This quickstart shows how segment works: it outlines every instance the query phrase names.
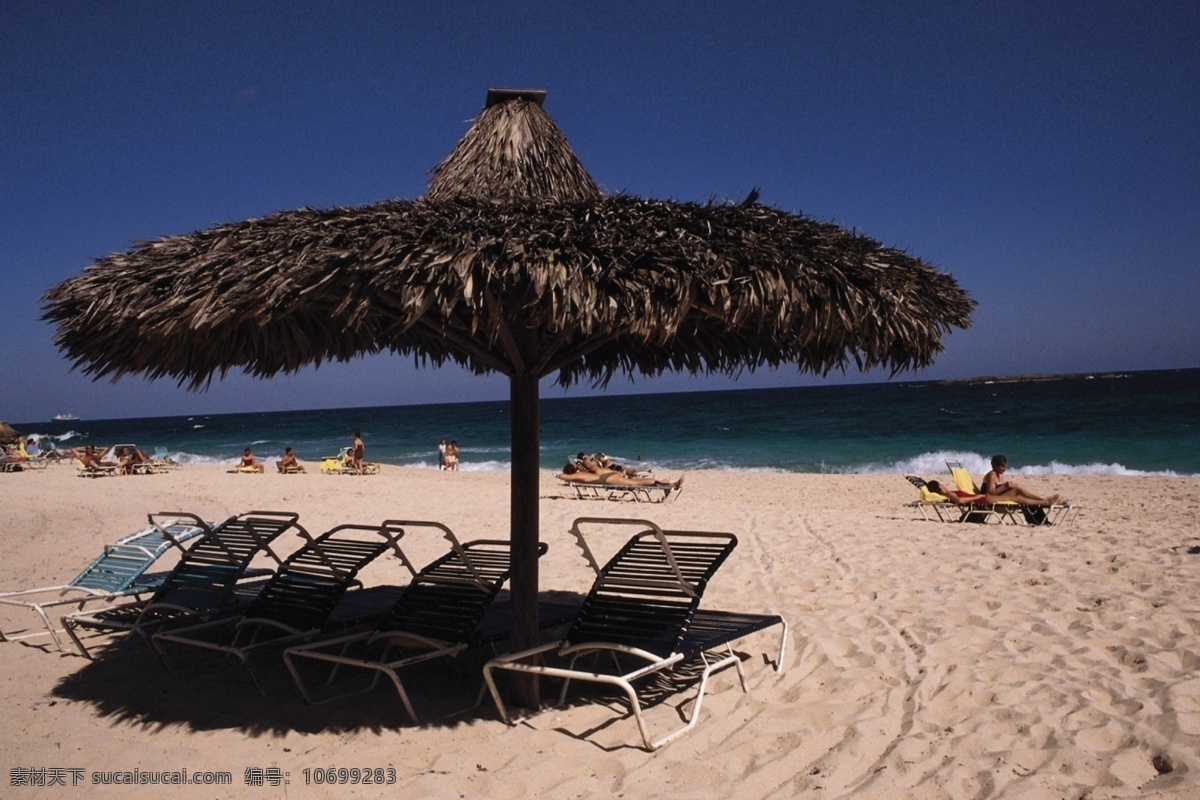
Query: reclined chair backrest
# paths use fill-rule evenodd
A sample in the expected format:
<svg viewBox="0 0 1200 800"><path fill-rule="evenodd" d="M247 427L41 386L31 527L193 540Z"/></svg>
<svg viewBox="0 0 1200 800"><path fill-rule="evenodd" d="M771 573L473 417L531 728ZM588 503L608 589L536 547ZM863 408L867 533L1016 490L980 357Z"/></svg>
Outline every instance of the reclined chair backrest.
<svg viewBox="0 0 1200 800"><path fill-rule="evenodd" d="M183 552L185 543L209 531L209 526L191 521L178 521L171 515L149 514L150 527L105 546L103 553L70 582L69 586L87 589L103 594L120 593L130 589L154 562L171 547L177 547Z"/></svg>
<svg viewBox="0 0 1200 800"><path fill-rule="evenodd" d="M384 524L402 525L406 531L418 526L427 526L441 529L452 545L451 551L414 574L411 582L378 628L380 632L403 632L427 639L446 642L465 642L475 634L485 614L509 576L511 565L511 543L503 540L476 540L460 546L450 529L437 522L410 522L390 521ZM546 552L546 544L540 543L538 553L539 557Z"/></svg>
<svg viewBox="0 0 1200 800"><path fill-rule="evenodd" d="M282 562L271 548L271 544L292 527L306 538L311 538L297 522L298 514L287 512L253 511L229 519L211 528L191 514L172 512L166 515L196 520L205 527L207 532L185 551L177 565L149 601L147 608L162 605L198 610L217 608L226 602L248 569L253 558L261 552L278 563Z"/></svg>
<svg viewBox="0 0 1200 800"><path fill-rule="evenodd" d="M347 524L338 526L316 538L287 558L246 610L242 620L268 621L278 626L303 631L319 628L329 620L346 590L351 586L360 570L387 550L392 549L406 561L397 543L404 531L390 528L386 524L378 526ZM364 538L363 532L377 535Z"/></svg>
<svg viewBox="0 0 1200 800"><path fill-rule="evenodd" d="M963 467L959 461L953 460L947 460L946 463L956 484L958 491L970 494L983 494L983 492L976 486L970 473Z"/></svg>
<svg viewBox="0 0 1200 800"><path fill-rule="evenodd" d="M570 529L597 577L565 639L570 643L605 642L640 649L665 658L674 652L686 633L709 580L737 545L734 534L693 531L667 531L646 520L579 518ZM581 524L637 525L646 529L631 538L604 566L600 568L582 533Z"/></svg>

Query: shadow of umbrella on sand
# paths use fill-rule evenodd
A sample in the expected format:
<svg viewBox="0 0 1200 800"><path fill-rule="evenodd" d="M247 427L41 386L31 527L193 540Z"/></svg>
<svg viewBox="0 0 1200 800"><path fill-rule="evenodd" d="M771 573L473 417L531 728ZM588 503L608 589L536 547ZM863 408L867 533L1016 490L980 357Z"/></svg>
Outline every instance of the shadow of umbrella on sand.
<svg viewBox="0 0 1200 800"><path fill-rule="evenodd" d="M562 386L586 380L601 388L615 375L655 376L667 371L728 374L789 364L820 375L849 365L898 371L930 365L952 328L968 328L973 303L949 276L855 232L755 203L757 192L739 204L675 202L601 193L542 106L545 91L491 90L484 109L446 159L435 167L426 196L355 208L301 209L153 241L106 257L46 293L43 316L59 325L55 343L86 372L98 377L138 374L200 388L234 368L264 378L328 361L387 351L435 365L455 362L478 374L499 372L510 378L513 646L524 647L537 641L539 378L554 376Z"/></svg>

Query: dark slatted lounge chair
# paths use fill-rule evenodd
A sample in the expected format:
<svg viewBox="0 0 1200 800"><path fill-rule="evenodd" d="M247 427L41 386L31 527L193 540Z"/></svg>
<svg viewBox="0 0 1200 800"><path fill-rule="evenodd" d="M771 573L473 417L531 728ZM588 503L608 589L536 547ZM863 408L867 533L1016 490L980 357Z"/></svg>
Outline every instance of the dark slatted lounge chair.
<svg viewBox="0 0 1200 800"><path fill-rule="evenodd" d="M399 673L405 667L438 658L453 656L503 637L506 632L487 629L482 623L510 572L511 546L507 540L477 540L461 545L450 529L441 523L421 521L390 521L384 524L401 527L409 536L415 528L437 529L451 544L452 550L412 575L412 579L386 617L372 629L289 648L283 657L299 690L309 703L320 703L346 696L350 691L314 693L304 678L302 666L312 667L315 661L329 667L320 688L331 687L343 668L373 671L370 682L358 691L372 691L385 674L391 680L412 722L419 721ZM539 556L547 550L544 544L539 548Z"/></svg>
<svg viewBox="0 0 1200 800"><path fill-rule="evenodd" d="M498 669L563 679L559 705L563 705L572 680L617 686L625 693L646 749L655 750L691 729L698 721L708 678L714 672L731 666L736 667L743 690L749 691L739 657L730 644L752 633L778 625L782 628L775 670L782 672L788 626L780 616L699 611L699 603L709 580L735 547L737 537L727 533L664 530L649 521L583 518L576 520L571 530L597 577L565 639L494 659L484 666L484 678L502 718L511 725L517 722L505 705L494 675ZM655 740L651 738L634 683L653 675L670 673L696 656L703 666L694 706L687 724ZM646 529L631 538L603 568L599 566L580 530L584 524L634 524ZM600 663L586 669L575 667L581 656L608 656L613 672L602 672Z"/></svg>
<svg viewBox="0 0 1200 800"><path fill-rule="evenodd" d="M381 592L368 590L354 594L367 595L368 602L357 596L342 600L363 568L391 548L405 564L409 562L397 544L404 531L385 523L375 526L344 524L331 529L288 557L242 614L157 633L152 639L166 666L177 673L167 654L178 647L195 648L217 652L236 658L246 669L261 694L266 694L251 665L250 657L264 648L281 648L298 640L310 639L323 633L375 620L387 610L376 601Z"/></svg>
<svg viewBox="0 0 1200 800"><path fill-rule="evenodd" d="M150 635L164 626L194 621L227 612L234 606L241 581L264 573L250 570L251 561L261 553L281 564L271 546L282 534L294 528L304 538L309 536L298 523L298 515L290 512L251 511L210 527L194 515L181 512L171 512L164 515L191 520L206 531L184 552L179 561L147 601L91 612L77 612L63 617L61 621L82 655L91 657L81 635L81 630L105 634L135 632L150 642Z"/></svg>
<svg viewBox="0 0 1200 800"><path fill-rule="evenodd" d="M81 572L67 584L0 593L0 604L30 609L39 616L46 631L0 632L0 641L18 641L50 634L59 651L65 650L58 634L61 630L51 619L48 610L70 605L81 611L88 603L103 602L111 603L122 598L136 597L154 592L166 576L166 572L150 574L146 571L165 553L173 547L183 551L185 543L203 534L209 527L189 521L180 521L172 515L150 514L148 527L105 546L102 552Z"/></svg>

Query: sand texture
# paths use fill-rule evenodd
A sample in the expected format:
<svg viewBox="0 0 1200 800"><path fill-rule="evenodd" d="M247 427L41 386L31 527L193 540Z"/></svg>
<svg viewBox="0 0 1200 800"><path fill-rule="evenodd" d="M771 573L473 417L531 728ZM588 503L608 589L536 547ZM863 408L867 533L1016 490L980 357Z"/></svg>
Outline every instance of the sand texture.
<svg viewBox="0 0 1200 800"><path fill-rule="evenodd" d="M582 593L592 578L566 531L576 516L642 517L669 528L731 531L740 544L707 589L705 608L780 613L792 625L786 672L780 677L767 661L776 637L762 632L738 643L752 692L744 695L732 670L713 677L698 728L654 754L639 749L636 727L615 700L581 701L507 728L489 702L472 711L482 660L472 655L414 671L409 683L423 724L410 725L389 687L333 705L305 706L283 670L268 671L269 697L262 699L235 665L175 678L160 669L143 643L123 638L99 647L96 661L58 653L46 642L0 644L5 721L1 732L4 797L158 797L162 786L91 785L97 773L141 770L229 771L234 787L170 786L169 797L325 798L379 796L379 786L314 784L312 769L393 768L397 790L414 797L535 797L954 798L1200 798L1200 531L1200 481L1070 475L1028 478L1030 485L1063 493L1084 508L1070 526L1046 528L928 523L907 506L916 493L901 477L693 472L678 502L662 505L569 500L550 473L542 475L542 538L551 548L540 564L542 588ZM449 473L387 468L377 477L231 475L216 467L188 467L169 474L84 480L64 466L0 477L0 590L64 582L108 541L144 526L147 512L183 510L212 519L253 509L295 510L308 530L317 534L340 522L375 523L388 518L440 520L463 538L507 538L509 477L503 473ZM676 725L689 693L669 697L649 711L651 726ZM404 574L398 563L383 560L363 573L365 584L399 582ZM404 545L418 561L442 551L441 541L415 536ZM60 780L68 786L22 787L20 782Z"/></svg>

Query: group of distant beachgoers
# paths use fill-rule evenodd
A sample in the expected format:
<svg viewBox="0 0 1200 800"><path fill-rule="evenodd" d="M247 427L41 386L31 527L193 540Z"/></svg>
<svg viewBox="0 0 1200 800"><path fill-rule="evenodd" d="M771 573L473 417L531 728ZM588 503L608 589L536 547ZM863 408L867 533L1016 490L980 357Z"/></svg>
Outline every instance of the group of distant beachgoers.
<svg viewBox="0 0 1200 800"><path fill-rule="evenodd" d="M327 473L334 472L360 474L374 474L378 472L378 466L365 461L366 449L361 432L355 431L352 443L343 449L336 455L323 457L321 471ZM438 469L445 471L458 471L460 462L459 448L456 440L441 439L438 444ZM266 467L254 455L250 447L246 447L241 455L239 464L228 472L234 473L266 473ZM277 472L283 474L306 473L307 469L298 459L290 445L276 463Z"/></svg>
<svg viewBox="0 0 1200 800"><path fill-rule="evenodd" d="M26 439L20 439L5 445L0 453L0 468L4 471L15 471L24 468L36 468L63 461L74 460L84 469L122 475L149 474L177 464L165 454L152 457L134 444L98 447L89 444L83 447L59 449L52 444L42 448L37 439L31 437Z"/></svg>

